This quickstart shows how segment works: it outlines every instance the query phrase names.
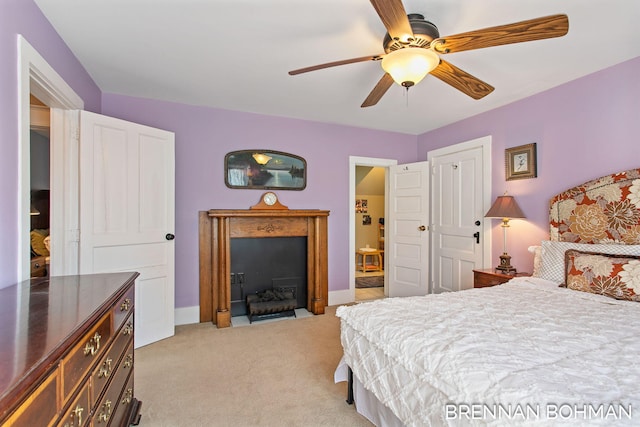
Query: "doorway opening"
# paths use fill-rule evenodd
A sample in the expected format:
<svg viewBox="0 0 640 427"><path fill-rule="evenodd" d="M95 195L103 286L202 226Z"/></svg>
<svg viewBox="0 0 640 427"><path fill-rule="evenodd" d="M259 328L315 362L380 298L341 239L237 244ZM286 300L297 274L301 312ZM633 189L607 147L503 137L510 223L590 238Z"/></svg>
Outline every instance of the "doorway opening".
<svg viewBox="0 0 640 427"><path fill-rule="evenodd" d="M18 227L19 233L17 253L17 273L18 281L27 280L31 275L30 235L31 223L31 168L31 100L33 95L48 110L50 123L49 128L49 192L49 228L51 232L50 250L57 255L50 260L48 275L73 274L75 270L64 268L64 260L67 255L65 231L78 228L68 219L77 215L77 198L70 183L75 181L69 177L76 173L74 166L77 162L69 147L74 132L69 128L65 114L68 110L76 110L84 108L84 102L31 45L19 34L18 39L18 55L20 67L18 76L19 138L19 206Z"/></svg>
<svg viewBox="0 0 640 427"><path fill-rule="evenodd" d="M30 258L31 264L30 273L31 277L45 277L49 275L50 253L50 127L50 108L32 94L30 100L30 231L29 235L30 245Z"/></svg>
<svg viewBox="0 0 640 427"><path fill-rule="evenodd" d="M355 215L355 221L353 225L355 230L356 255L355 288L355 301L361 301L384 298L384 234L385 212L385 190L386 168L377 166L356 166Z"/></svg>
<svg viewBox="0 0 640 427"><path fill-rule="evenodd" d="M350 256L349 271L349 290L352 301L359 301L383 298L387 295L386 258L384 254L384 222L388 208L388 167L397 164L397 160L389 159L355 157L350 157L350 185L349 222L350 226L349 251ZM364 277L370 280L369 287L356 288L356 280ZM381 278L383 286L379 286Z"/></svg>

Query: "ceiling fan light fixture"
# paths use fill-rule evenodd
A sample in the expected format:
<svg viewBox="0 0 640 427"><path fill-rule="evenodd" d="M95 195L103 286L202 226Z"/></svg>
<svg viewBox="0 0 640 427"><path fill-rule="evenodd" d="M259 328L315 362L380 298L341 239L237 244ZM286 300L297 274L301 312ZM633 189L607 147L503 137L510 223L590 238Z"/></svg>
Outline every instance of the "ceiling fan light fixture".
<svg viewBox="0 0 640 427"><path fill-rule="evenodd" d="M409 48L399 49L391 52L383 57L381 65L383 70L389 74L395 82L404 87L410 87L418 83L430 72L438 66L440 59L436 53L428 49L407 47Z"/></svg>

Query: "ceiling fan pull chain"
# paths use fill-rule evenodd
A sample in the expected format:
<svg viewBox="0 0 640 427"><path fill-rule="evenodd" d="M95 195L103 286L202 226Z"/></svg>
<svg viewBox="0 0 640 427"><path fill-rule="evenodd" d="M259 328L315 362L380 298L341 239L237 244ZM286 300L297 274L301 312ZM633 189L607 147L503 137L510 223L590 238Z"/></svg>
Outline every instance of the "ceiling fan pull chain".
<svg viewBox="0 0 640 427"><path fill-rule="evenodd" d="M409 106L409 87L404 88L406 89L405 93L406 93L405 97L406 101L406 108L410 107Z"/></svg>

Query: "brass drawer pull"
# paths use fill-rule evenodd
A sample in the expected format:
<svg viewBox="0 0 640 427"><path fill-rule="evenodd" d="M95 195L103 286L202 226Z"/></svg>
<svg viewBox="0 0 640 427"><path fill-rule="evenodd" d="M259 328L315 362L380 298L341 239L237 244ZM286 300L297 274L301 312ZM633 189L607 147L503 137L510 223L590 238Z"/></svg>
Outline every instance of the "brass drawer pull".
<svg viewBox="0 0 640 427"><path fill-rule="evenodd" d="M125 300L121 303L120 308L121 311L127 311L130 309L131 305L131 301L129 298L125 298Z"/></svg>
<svg viewBox="0 0 640 427"><path fill-rule="evenodd" d="M89 355L93 356L94 355L99 351L100 347L100 342L101 338L100 334L97 331L92 338L86 343L84 350L84 354L85 356Z"/></svg>
<svg viewBox="0 0 640 427"><path fill-rule="evenodd" d="M132 400L133 396L133 390L132 388L128 388L125 393L121 401L121 404L125 405L129 404Z"/></svg>
<svg viewBox="0 0 640 427"><path fill-rule="evenodd" d="M114 361L110 358L107 358L102 365L99 370L98 377L100 378L104 378L109 377L112 371L112 361Z"/></svg>
<svg viewBox="0 0 640 427"><path fill-rule="evenodd" d="M133 326L132 322L128 322L125 326L122 331L123 335L128 336L132 334L133 332Z"/></svg>
<svg viewBox="0 0 640 427"><path fill-rule="evenodd" d="M129 367L133 366L133 354L128 354L125 358L124 365L123 363L124 368L131 368Z"/></svg>
<svg viewBox="0 0 640 427"><path fill-rule="evenodd" d="M71 423L67 422L64 425L64 427L81 427L82 425L82 413L85 409L79 405L77 405L75 409L70 413L70 419Z"/></svg>
<svg viewBox="0 0 640 427"><path fill-rule="evenodd" d="M110 400L106 400L102 407L101 411L98 416L98 421L99 423L108 421L110 417L112 409L112 403Z"/></svg>

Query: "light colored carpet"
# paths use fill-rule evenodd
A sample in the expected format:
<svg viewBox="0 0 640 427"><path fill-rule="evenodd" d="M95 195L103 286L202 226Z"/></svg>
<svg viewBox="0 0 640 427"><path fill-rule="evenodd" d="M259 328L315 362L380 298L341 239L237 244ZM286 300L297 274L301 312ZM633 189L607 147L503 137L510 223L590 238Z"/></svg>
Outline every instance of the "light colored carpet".
<svg viewBox="0 0 640 427"><path fill-rule="evenodd" d="M325 314L298 319L292 318L267 323L255 322L251 326L220 329L209 323L178 326L174 337L135 350L135 396L142 401L140 426L321 426L344 427L372 426L370 422L356 412L354 407L346 404L346 383L333 384L333 374L342 354L339 333L339 320L335 315L335 307L328 307Z"/></svg>

